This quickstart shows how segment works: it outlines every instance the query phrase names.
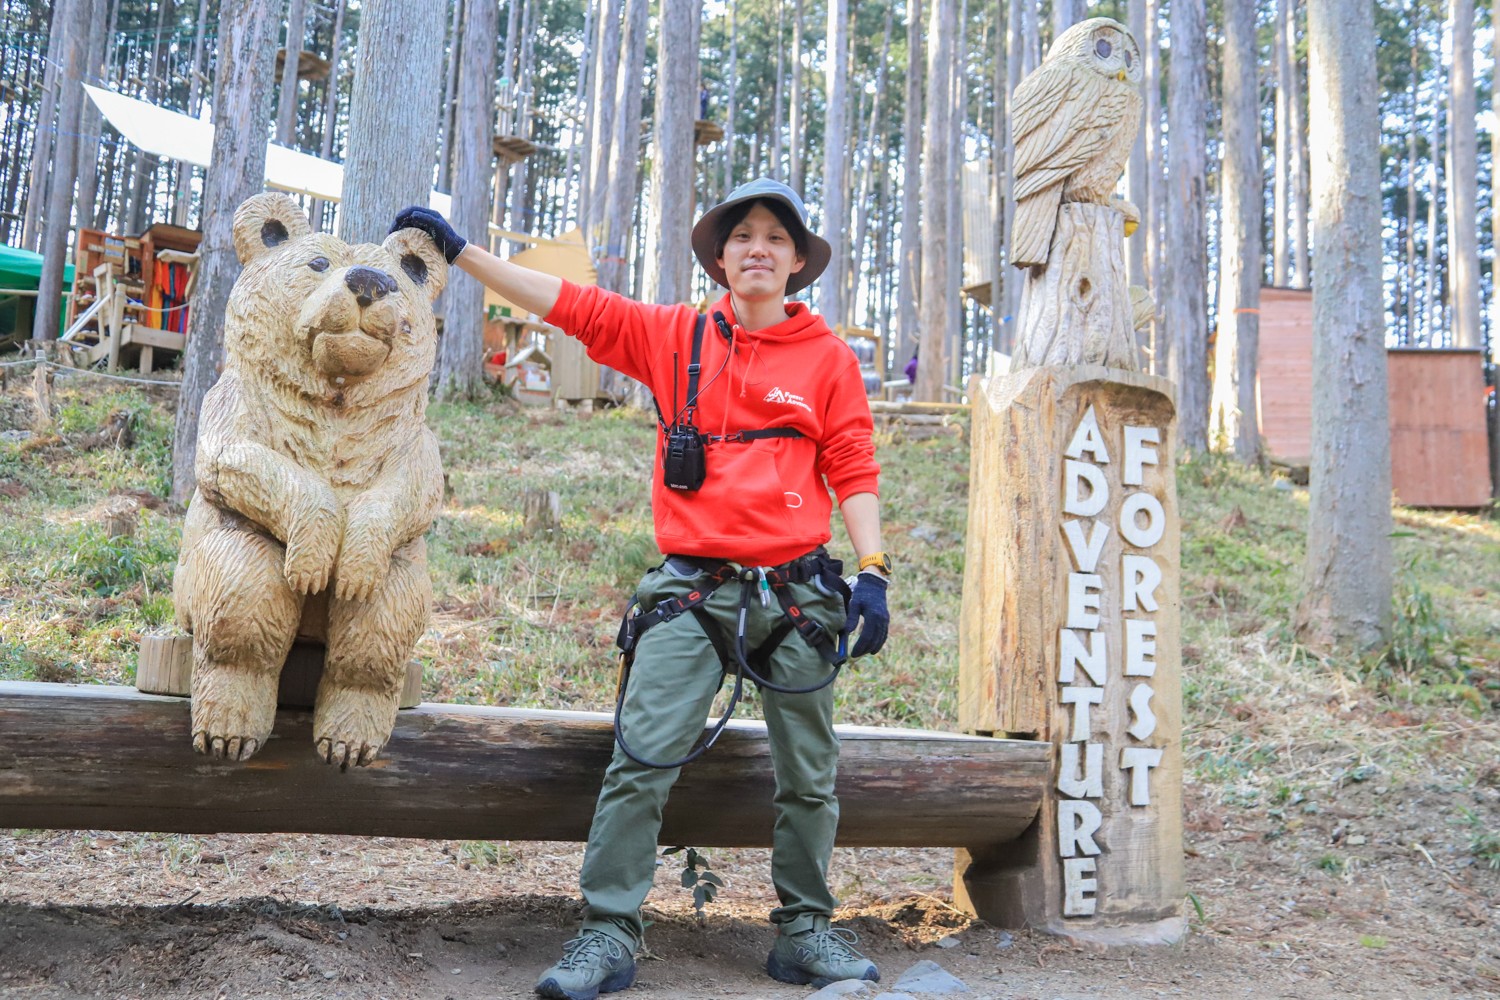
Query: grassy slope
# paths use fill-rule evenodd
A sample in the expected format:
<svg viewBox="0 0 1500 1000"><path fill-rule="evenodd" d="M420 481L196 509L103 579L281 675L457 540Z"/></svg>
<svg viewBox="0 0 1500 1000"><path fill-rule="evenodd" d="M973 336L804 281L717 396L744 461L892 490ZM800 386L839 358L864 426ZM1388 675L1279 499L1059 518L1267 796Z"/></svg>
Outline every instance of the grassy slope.
<svg viewBox="0 0 1500 1000"><path fill-rule="evenodd" d="M1396 639L1386 656L1318 661L1296 645L1288 626L1299 585L1306 492L1213 457L1181 466L1185 689L1190 774L1210 796L1230 804L1267 809L1295 797L1302 785L1331 775L1440 769L1458 784L1489 780L1500 749L1500 522L1464 515L1398 510ZM612 639L621 609L640 573L657 561L649 517L650 422L621 411L589 416L519 412L496 406L435 406L429 415L442 440L451 496L429 539L438 609L419 645L429 700L590 709L610 707L614 682ZM61 434L94 430L112 408L136 412L138 444L130 451L76 452L63 443L0 440L0 678L130 682L139 632L171 622L170 581L180 515L143 511L135 538L108 540L97 513L112 488L166 492L171 415L140 392L69 386L59 386ZM900 559L890 644L839 685L840 719L850 722L950 729L954 718L968 458L964 440L948 437L919 442L880 441L887 545ZM560 494L562 523L555 532L527 533L521 512L527 490ZM24 402L14 393L0 410L0 430L25 425ZM846 558L849 546L838 529L831 548Z"/></svg>

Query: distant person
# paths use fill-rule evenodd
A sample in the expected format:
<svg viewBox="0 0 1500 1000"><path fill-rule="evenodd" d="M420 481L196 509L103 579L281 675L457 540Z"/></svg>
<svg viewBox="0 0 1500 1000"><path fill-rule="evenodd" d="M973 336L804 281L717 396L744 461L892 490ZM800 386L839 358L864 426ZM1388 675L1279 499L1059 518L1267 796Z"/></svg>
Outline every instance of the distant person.
<svg viewBox="0 0 1500 1000"><path fill-rule="evenodd" d="M700 120L708 120L709 116L709 92L706 84L700 84L699 100L700 106Z"/></svg>
<svg viewBox="0 0 1500 1000"><path fill-rule="evenodd" d="M918 349L914 349L913 354L905 366L904 373L907 378L909 383L914 384L917 372L918 362Z"/></svg>
<svg viewBox="0 0 1500 1000"><path fill-rule="evenodd" d="M759 673L775 778L772 878L780 904L769 916L778 931L765 968L778 981L820 987L839 980L880 978L875 965L856 948L856 933L829 923L836 903L826 881L840 811L834 787L839 742L832 725L834 669L844 661L845 637L864 620L849 656L874 655L884 643L889 623L885 592L892 564L882 549L872 420L857 359L808 306L787 299L819 277L832 255L828 243L808 230L802 199L783 183L763 178L741 186L696 222L690 240L703 269L727 291L704 316L688 306L645 305L598 287L581 287L500 259L459 237L439 214L418 207L401 211L393 228L414 227L429 232L447 259L501 295L583 341L591 358L644 382L664 408L655 448L652 503L657 543L666 559L640 581L621 632L628 666L613 758L604 776L579 880L586 907L581 932L564 945L562 960L542 973L535 992L555 1000L587 1000L632 986L645 929L639 910L652 885L663 805L681 767L694 753L725 670ZM830 540L831 490L835 493L860 568L851 591L823 544Z"/></svg>

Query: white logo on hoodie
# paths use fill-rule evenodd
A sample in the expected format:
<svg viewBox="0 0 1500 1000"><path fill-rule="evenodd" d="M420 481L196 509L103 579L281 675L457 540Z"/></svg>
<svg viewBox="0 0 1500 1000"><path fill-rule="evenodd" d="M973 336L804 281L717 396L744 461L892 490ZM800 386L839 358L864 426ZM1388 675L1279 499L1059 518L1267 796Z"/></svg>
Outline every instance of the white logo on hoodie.
<svg viewBox="0 0 1500 1000"><path fill-rule="evenodd" d="M768 402L797 406L811 413L811 409L802 396L783 391L778 387L774 387L763 399Z"/></svg>

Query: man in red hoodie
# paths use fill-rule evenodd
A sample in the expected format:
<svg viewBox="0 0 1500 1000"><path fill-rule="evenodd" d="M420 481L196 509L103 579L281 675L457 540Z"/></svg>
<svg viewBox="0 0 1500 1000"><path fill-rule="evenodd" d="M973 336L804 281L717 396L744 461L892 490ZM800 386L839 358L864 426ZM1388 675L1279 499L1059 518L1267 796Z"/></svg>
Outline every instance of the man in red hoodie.
<svg viewBox="0 0 1500 1000"><path fill-rule="evenodd" d="M586 1000L631 986L644 930L639 909L652 883L663 806L680 765L703 751L703 723L726 671L749 675L761 686L776 782L772 875L781 905L770 914L779 932L765 968L776 980L818 986L844 979L879 980L875 965L857 950L854 932L829 925L835 903L825 879L838 819L835 779L838 743L832 727L832 681L848 633L863 619L851 656L874 654L885 641L889 620L884 597L891 566L882 549L871 417L856 357L807 306L787 299L817 278L832 255L827 243L808 230L802 201L787 185L764 179L744 184L698 221L692 244L706 272L729 291L702 318L692 307L646 305L596 287L583 287L509 263L463 241L436 212L404 209L393 228L414 227L430 234L449 260L510 300L583 341L591 357L646 384L661 410L652 499L656 539L666 561L643 578L622 635L630 671L616 719L618 743L597 804L580 880L587 908L581 933L566 944L562 961L542 973L536 993L559 1000ZM833 490L861 569L850 592L823 547L829 539Z"/></svg>

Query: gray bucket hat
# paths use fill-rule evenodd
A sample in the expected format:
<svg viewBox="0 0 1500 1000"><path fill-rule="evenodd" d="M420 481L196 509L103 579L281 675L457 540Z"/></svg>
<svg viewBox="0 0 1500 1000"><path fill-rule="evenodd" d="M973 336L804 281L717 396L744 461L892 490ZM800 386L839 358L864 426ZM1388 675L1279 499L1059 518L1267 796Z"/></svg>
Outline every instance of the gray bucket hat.
<svg viewBox="0 0 1500 1000"><path fill-rule="evenodd" d="M800 291L817 279L826 267L831 257L830 245L807 228L807 212L801 198L786 184L767 178L759 178L741 185L732 191L724 201L706 212L694 226L691 236L693 249L706 273L720 285L727 288L728 282L724 269L717 262L714 243L719 220L736 204L764 199L781 202L791 208L801 226L807 250L803 268L789 276L786 288L787 296Z"/></svg>

